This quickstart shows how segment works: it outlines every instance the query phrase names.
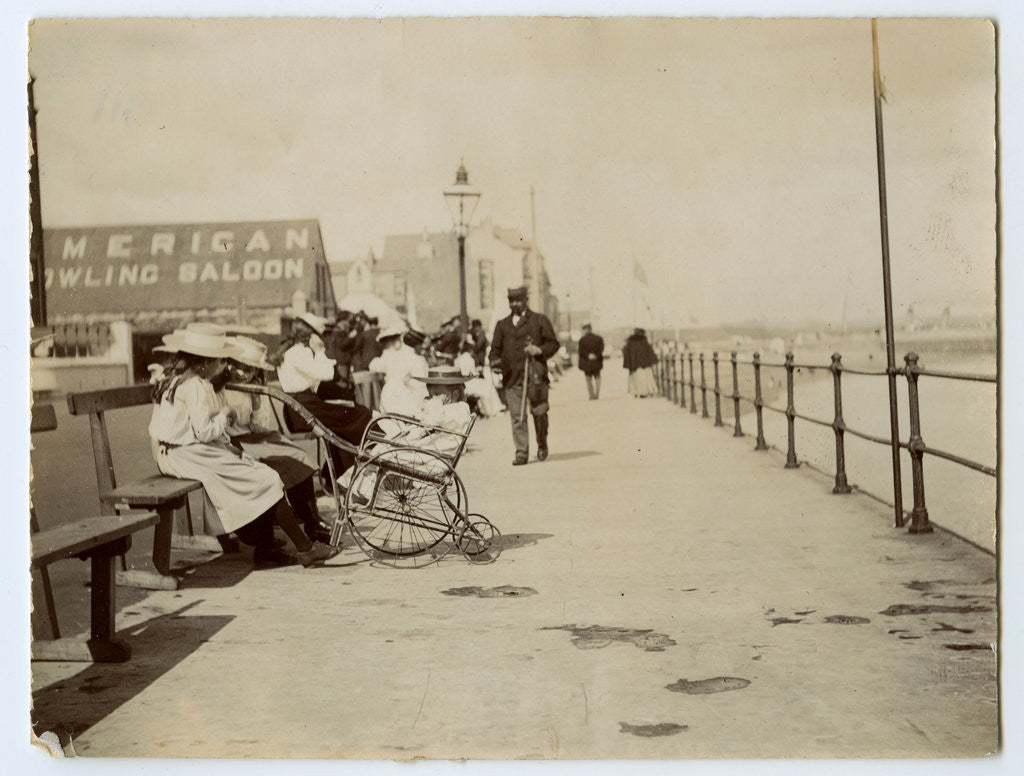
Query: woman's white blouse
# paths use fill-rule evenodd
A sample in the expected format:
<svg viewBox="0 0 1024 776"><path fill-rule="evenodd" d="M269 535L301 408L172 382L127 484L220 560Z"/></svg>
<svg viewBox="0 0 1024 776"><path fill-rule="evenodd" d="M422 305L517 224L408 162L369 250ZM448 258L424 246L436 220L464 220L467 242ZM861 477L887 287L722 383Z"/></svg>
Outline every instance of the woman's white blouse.
<svg viewBox="0 0 1024 776"><path fill-rule="evenodd" d="M161 402L155 406L149 427L150 436L153 440L180 446L217 441L227 441L227 419L218 412L221 405L209 381L193 375L184 380L175 390L173 401L169 401L166 394Z"/></svg>
<svg viewBox="0 0 1024 776"><path fill-rule="evenodd" d="M333 380L336 361L327 357L325 351L320 351L314 355L312 349L305 344L297 343L287 350L278 369L278 376L282 389L287 393L297 393L308 390L316 391L322 381Z"/></svg>

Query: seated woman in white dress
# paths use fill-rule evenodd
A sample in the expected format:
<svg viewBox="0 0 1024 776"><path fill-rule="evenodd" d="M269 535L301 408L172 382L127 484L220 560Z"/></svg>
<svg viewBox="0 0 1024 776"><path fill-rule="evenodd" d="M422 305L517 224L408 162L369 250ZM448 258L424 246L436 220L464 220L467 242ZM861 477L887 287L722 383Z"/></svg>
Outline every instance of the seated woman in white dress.
<svg viewBox="0 0 1024 776"><path fill-rule="evenodd" d="M277 351L270 361L276 364L279 357L278 376L282 390L291 395L333 432L346 441L358 445L364 431L372 416L371 409L352 402L351 397L334 381L335 361L327 357L323 337L328 321L312 313L305 312L297 315L293 321L290 334L282 344L283 354ZM330 451L336 471L342 471L352 463L350 454L331 445ZM284 417L293 431L306 431L309 427L299 414L286 406Z"/></svg>
<svg viewBox="0 0 1024 776"><path fill-rule="evenodd" d="M237 414L216 396L216 388L226 383L225 361L240 351L228 341L223 328L212 324L194 323L184 329L164 337L165 348L175 355L154 389L155 406L149 428L158 469L165 475L202 481L207 513L215 534L235 533L246 542L246 527L262 518L275 520L294 545L300 562L306 567L317 565L337 554L338 550L324 543L311 541L305 534L284 498L284 486L277 472L232 445L227 430Z"/></svg>
<svg viewBox="0 0 1024 776"><path fill-rule="evenodd" d="M369 371L382 374L384 379L380 397L380 412L387 414L415 415L427 394L422 383L414 381L413 377L425 377L427 373L427 364L425 359L403 341L405 329L397 326L385 329L376 337L383 351L381 355L371 360L368 367Z"/></svg>

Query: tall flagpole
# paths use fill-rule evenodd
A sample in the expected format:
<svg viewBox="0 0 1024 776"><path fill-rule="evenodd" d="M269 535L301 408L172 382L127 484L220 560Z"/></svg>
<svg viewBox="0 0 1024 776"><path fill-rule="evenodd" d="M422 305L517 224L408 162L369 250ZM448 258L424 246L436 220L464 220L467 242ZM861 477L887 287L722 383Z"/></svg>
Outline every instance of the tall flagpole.
<svg viewBox="0 0 1024 776"><path fill-rule="evenodd" d="M886 334L887 370L890 412L890 425L894 498L895 526L901 528L904 524L902 493L895 354L887 210L882 112L881 104L884 94L880 73L877 33L877 19L871 19L872 37L874 94L874 106L880 216L885 324Z"/></svg>

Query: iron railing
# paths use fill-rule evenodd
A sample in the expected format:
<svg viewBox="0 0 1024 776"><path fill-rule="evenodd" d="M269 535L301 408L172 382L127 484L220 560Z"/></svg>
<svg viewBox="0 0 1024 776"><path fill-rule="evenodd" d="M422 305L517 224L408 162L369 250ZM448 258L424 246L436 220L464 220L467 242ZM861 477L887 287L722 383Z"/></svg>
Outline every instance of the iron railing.
<svg viewBox="0 0 1024 776"><path fill-rule="evenodd" d="M680 407L686 408L686 387L690 389L689 413L697 414L696 389L700 389L702 417L709 418L707 393L711 391L714 401L714 424L722 427L721 402L723 397L733 402L734 436L744 436L740 419L740 403L747 402L754 406L757 427L755 450L768 450L764 434L763 413L765 409L787 417L787 443L785 469L800 466L796 452L796 420L800 419L815 425L833 429L835 441L835 473L833 493L846 494L852 491L846 472L845 437L847 433L869 442L892 447L891 439L876 436L847 426L843 418L842 374L889 377L889 370L863 370L844 367L839 353L832 354L830 366L795 363L793 352L786 353L784 363L762 362L759 353L753 353L750 361L739 361L735 351L731 352L729 361L732 374L732 393L724 395L719 383L719 352L712 352L713 387L708 387L705 372L705 354L698 351L699 381L694 363L694 352L662 354L658 364L658 376L662 394ZM997 469L947 451L927 446L922 439L918 387L919 377L998 384L997 376L924 369L919 363L918 354L906 353L904 367L895 369L893 374L906 377L909 409L909 439L897 443L910 454L913 488L913 507L910 513L909 533L927 533L933 530L926 507L923 462L924 455L931 455L993 477L998 477ZM800 369L828 369L833 375L834 417L829 421L800 413L795 409L794 372ZM765 367L783 368L786 372L786 408L780 408L764 403L760 371ZM739 365L753 367L754 397L744 396L739 393ZM895 516L895 527L904 527L906 517L901 512ZM685 379L689 363L689 382ZM893 499L898 505L902 499Z"/></svg>

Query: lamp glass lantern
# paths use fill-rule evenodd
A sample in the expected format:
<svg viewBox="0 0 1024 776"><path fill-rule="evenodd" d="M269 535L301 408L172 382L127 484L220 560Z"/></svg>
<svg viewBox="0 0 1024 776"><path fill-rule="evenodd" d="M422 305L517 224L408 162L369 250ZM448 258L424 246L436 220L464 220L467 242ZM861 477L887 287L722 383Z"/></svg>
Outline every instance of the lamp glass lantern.
<svg viewBox="0 0 1024 776"><path fill-rule="evenodd" d="M480 190L470 184L464 163L460 162L454 184L445 189L443 193L454 224L458 242L459 256L460 300L460 323L463 337L468 331L468 319L465 260L465 243L471 221L481 195Z"/></svg>

